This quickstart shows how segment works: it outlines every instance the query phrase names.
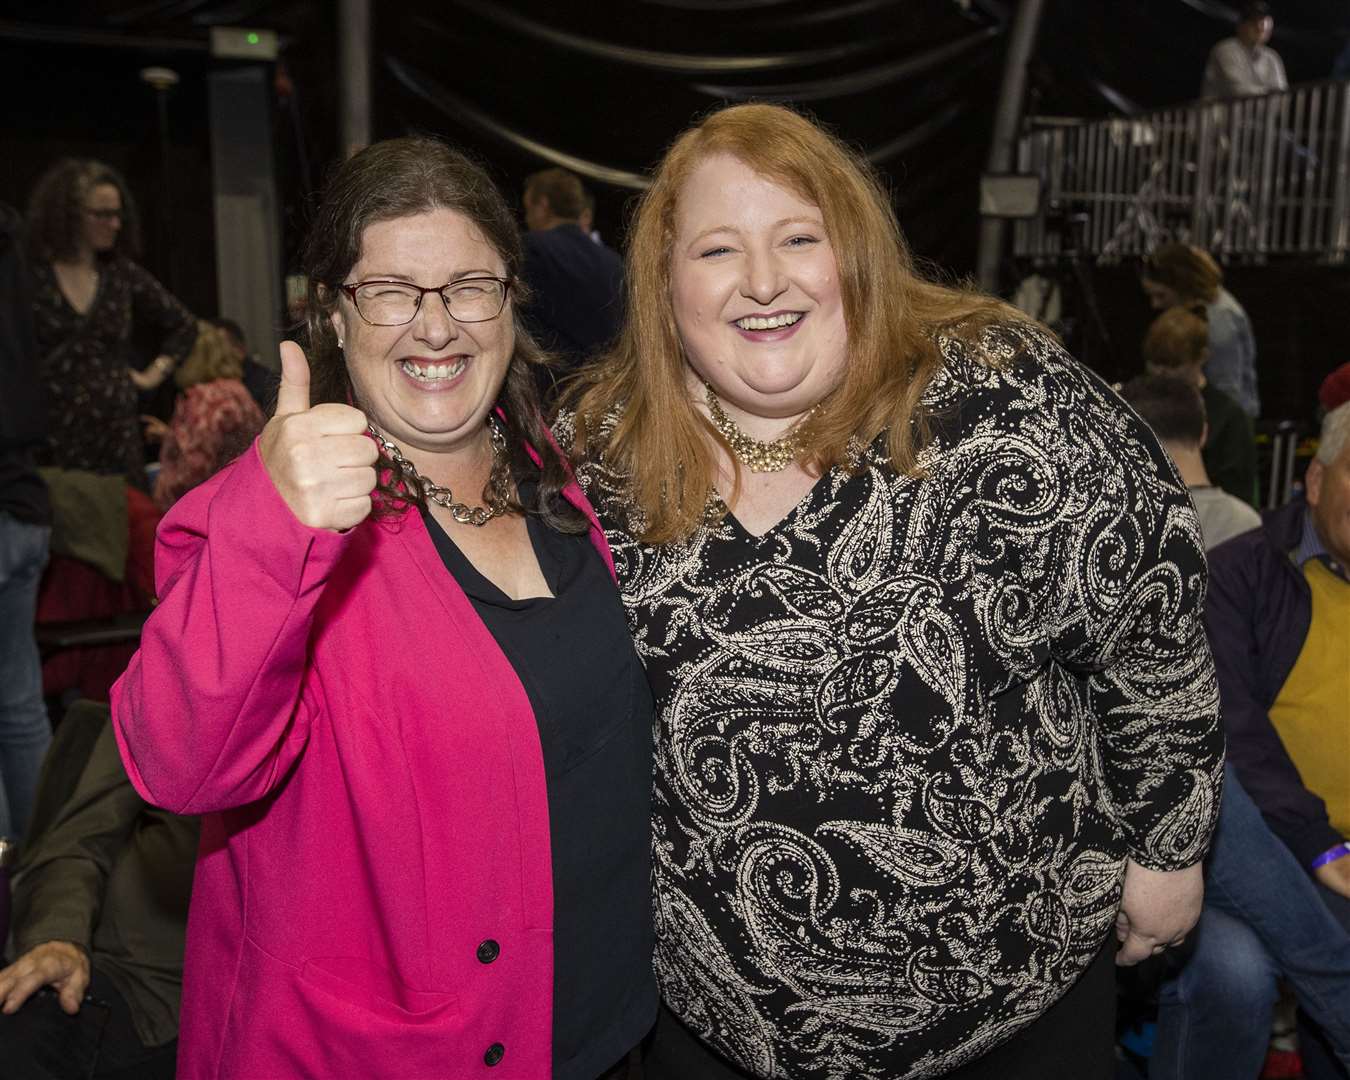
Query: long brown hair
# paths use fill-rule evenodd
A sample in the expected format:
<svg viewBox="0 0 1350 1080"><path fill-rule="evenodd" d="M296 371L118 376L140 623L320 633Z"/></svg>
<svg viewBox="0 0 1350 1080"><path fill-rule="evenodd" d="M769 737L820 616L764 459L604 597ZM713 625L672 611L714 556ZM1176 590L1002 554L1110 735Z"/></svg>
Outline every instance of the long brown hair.
<svg viewBox="0 0 1350 1080"><path fill-rule="evenodd" d="M729 107L711 114L674 141L640 202L628 237L626 325L616 346L573 393L578 435L572 451L578 456L599 453L631 478L631 493L640 510L643 540L658 543L683 539L699 528L716 472L716 461L710 439L726 444L695 408L686 385L686 362L669 297L670 267L678 199L689 174L711 155L728 154L819 207L838 265L850 353L843 380L803 428L803 442L812 448L801 464L817 473L847 462L850 439L869 441L887 429L889 454L896 471L910 473L928 433L918 403L942 360L936 338L938 330L968 336L997 319L1021 317L1001 302L969 289L948 287L923 277L916 269L884 186L865 161L837 138L802 115L779 105L752 104ZM622 415L610 432L600 434L606 417L619 410Z"/></svg>
<svg viewBox="0 0 1350 1080"><path fill-rule="evenodd" d="M532 475L535 467L525 447L532 446L542 458L537 494L529 505L515 507L540 516L552 529L576 534L586 530L587 518L560 495L571 476L565 463L554 449L542 415L533 367L546 361L520 320L525 288L519 281L523 254L514 214L484 170L461 152L432 137L406 137L375 143L339 166L325 186L302 252L308 282L305 332L313 402L352 402L354 390L331 318L341 294L337 289L359 259L363 232L370 224L444 208L461 214L479 229L503 262L511 284L510 317L514 320L515 346L496 405L501 407L514 476ZM382 454L379 469L381 502L397 511L411 503L425 510L425 498L400 465Z"/></svg>
<svg viewBox="0 0 1350 1080"><path fill-rule="evenodd" d="M66 261L74 258L79 250L84 228L85 201L92 188L107 184L119 190L121 204L121 225L113 251L133 257L139 253L139 221L135 202L122 176L108 164L92 159L63 158L57 161L42 174L31 193L27 213L28 244L31 255L41 261Z"/></svg>

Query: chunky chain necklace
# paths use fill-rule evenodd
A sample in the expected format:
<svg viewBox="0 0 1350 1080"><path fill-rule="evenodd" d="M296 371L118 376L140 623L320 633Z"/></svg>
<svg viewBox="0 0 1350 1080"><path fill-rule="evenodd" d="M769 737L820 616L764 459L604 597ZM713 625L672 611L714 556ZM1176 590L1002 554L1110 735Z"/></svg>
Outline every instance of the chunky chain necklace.
<svg viewBox="0 0 1350 1080"><path fill-rule="evenodd" d="M728 443L735 457L753 473L778 472L795 462L801 453L800 431L802 424L816 412L818 406L814 406L787 432L776 440L765 442L746 435L724 411L714 389L705 382L708 409L713 425Z"/></svg>
<svg viewBox="0 0 1350 1080"><path fill-rule="evenodd" d="M488 484L489 498L487 506L470 506L453 500L451 489L434 483L420 475L414 465L404 457L398 447L383 436L371 425L367 429L383 450L419 487L426 499L447 509L456 522L478 527L505 513L509 506L511 485L505 437L495 420L490 416L487 421L490 432L493 460Z"/></svg>

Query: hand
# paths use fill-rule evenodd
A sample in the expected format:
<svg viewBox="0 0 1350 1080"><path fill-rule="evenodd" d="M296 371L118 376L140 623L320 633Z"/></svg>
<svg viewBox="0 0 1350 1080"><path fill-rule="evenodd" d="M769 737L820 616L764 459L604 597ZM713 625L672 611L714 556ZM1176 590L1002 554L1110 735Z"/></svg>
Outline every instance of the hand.
<svg viewBox="0 0 1350 1080"><path fill-rule="evenodd" d="M162 442L169 431L169 425L159 418L144 414L139 417L143 425L143 436L145 441L152 442Z"/></svg>
<svg viewBox="0 0 1350 1080"><path fill-rule="evenodd" d="M171 357L163 355L157 357L145 370L141 371L128 367L128 372L134 384L143 392L151 391L159 387L173 370L174 363Z"/></svg>
<svg viewBox="0 0 1350 1080"><path fill-rule="evenodd" d="M163 382L163 377L153 365L143 371L132 368L127 369L129 376L137 389L143 392L153 391Z"/></svg>
<svg viewBox="0 0 1350 1080"><path fill-rule="evenodd" d="M34 947L0 972L0 1010L5 1014L14 1014L34 992L47 985L58 991L58 1000L63 1010L70 1015L77 1014L90 980L90 965L86 953L73 943L65 941L49 941Z"/></svg>
<svg viewBox="0 0 1350 1080"><path fill-rule="evenodd" d="M1346 898L1350 898L1350 856L1343 856L1314 869L1313 874L1316 881L1328 889Z"/></svg>
<svg viewBox="0 0 1350 1080"><path fill-rule="evenodd" d="M366 434L366 415L351 406L333 403L309 406L309 367L300 346L288 341L281 344L282 379L278 392L276 415L268 422L261 435L260 452L274 485L298 520L311 528L349 529L363 521L371 512L371 495L376 483L377 445Z"/></svg>
<svg viewBox="0 0 1350 1080"><path fill-rule="evenodd" d="M1132 966L1167 947L1180 944L1199 918L1203 899L1203 869L1201 863L1173 872L1153 871L1129 859L1126 866L1121 907L1116 920L1116 933L1121 945L1115 959L1118 966Z"/></svg>

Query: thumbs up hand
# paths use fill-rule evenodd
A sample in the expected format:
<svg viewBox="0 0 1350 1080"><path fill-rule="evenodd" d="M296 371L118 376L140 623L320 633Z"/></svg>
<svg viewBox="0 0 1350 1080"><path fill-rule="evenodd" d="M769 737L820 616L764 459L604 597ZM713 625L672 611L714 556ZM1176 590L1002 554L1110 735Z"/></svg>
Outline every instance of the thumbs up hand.
<svg viewBox="0 0 1350 1080"><path fill-rule="evenodd" d="M276 413L261 434L260 451L269 476L295 517L308 527L342 530L356 526L371 513L371 494L376 484L377 445L366 435L367 419L359 409L331 402L310 407L310 375L306 355L296 343L287 341L281 344L282 379L278 393Z"/></svg>

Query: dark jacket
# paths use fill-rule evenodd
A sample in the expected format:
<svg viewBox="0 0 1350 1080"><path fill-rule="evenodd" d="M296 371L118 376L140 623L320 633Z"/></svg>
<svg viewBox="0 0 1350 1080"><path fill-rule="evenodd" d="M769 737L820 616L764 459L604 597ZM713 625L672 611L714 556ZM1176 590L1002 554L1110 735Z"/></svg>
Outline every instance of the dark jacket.
<svg viewBox="0 0 1350 1080"><path fill-rule="evenodd" d="M14 209L0 202L0 511L32 524L48 524L51 518L46 490L35 468L35 450L47 437L46 404L38 373L38 358L33 325L32 302L23 247L22 219Z"/></svg>
<svg viewBox="0 0 1350 1080"><path fill-rule="evenodd" d="M1241 781L1271 827L1305 866L1344 838L1331 826L1323 800L1305 787L1268 714L1299 656L1311 625L1311 592L1301 569L1289 556L1301 540L1306 503L1300 498L1265 514L1262 527L1231 539L1210 552L1210 584L1205 618L1217 668L1229 758Z"/></svg>
<svg viewBox="0 0 1350 1080"><path fill-rule="evenodd" d="M526 323L536 340L564 363L560 376L574 369L610 343L619 333L623 312L623 270L621 258L613 250L594 241L576 224L566 224L525 233L523 276L533 295L524 312Z"/></svg>
<svg viewBox="0 0 1350 1080"><path fill-rule="evenodd" d="M137 1035L145 1046L160 1046L177 1037L188 904L200 828L195 818L179 817L145 803L132 787L120 759L105 705L79 701L65 716L45 767L39 793L67 787L58 809L40 808L21 859L13 893L16 955L52 939L74 942L89 954L92 966L108 976L128 1004ZM77 775L68 759L87 750L87 759Z"/></svg>

